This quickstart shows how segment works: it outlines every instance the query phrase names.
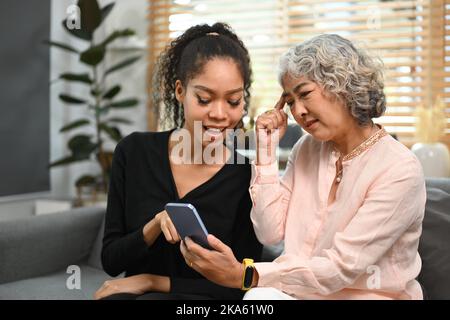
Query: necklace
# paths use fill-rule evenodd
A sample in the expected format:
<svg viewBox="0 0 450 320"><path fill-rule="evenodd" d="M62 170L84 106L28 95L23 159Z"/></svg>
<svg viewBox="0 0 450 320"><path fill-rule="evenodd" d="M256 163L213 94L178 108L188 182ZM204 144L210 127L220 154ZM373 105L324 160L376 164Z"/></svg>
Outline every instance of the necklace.
<svg viewBox="0 0 450 320"><path fill-rule="evenodd" d="M382 126L379 130L378 130L371 136L355 148L349 153L343 157L341 155L338 159L336 163L336 171L337 171L335 179L336 183L340 183L342 179L343 175L343 167L342 162L350 160L356 157L371 147L383 137L388 134Z"/></svg>

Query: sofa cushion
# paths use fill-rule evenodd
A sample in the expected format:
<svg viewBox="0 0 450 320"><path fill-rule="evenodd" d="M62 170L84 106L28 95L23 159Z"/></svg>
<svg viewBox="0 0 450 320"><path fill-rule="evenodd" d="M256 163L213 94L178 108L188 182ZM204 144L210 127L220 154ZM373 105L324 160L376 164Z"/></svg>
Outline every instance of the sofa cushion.
<svg viewBox="0 0 450 320"><path fill-rule="evenodd" d="M67 212L55 213L42 216L34 216L21 219L0 222L0 283L10 282L51 273L66 268L70 265L88 258L91 251L94 240L98 233L99 227L104 216L104 209L92 208L73 209Z"/></svg>
<svg viewBox="0 0 450 320"><path fill-rule="evenodd" d="M450 240L450 194L444 190L439 188L435 188L433 182L427 181L427 199L422 234L419 246L419 252L422 259L422 269L418 280L424 288L425 299L450 299L450 252L449 248ZM449 183L447 178L447 189Z"/></svg>
<svg viewBox="0 0 450 320"><path fill-rule="evenodd" d="M93 299L94 294L106 280L111 278L103 271L84 264L79 264L81 276L80 279L80 289L68 289L66 285L67 280L72 274L66 272L66 270L61 270L55 273L33 278L0 284L0 299L30 300L88 300Z"/></svg>
<svg viewBox="0 0 450 320"><path fill-rule="evenodd" d="M94 243L90 254L88 260L88 264L92 267L97 268L103 270L103 268L101 260L101 254L103 243L104 229L105 223L105 219L103 219Z"/></svg>

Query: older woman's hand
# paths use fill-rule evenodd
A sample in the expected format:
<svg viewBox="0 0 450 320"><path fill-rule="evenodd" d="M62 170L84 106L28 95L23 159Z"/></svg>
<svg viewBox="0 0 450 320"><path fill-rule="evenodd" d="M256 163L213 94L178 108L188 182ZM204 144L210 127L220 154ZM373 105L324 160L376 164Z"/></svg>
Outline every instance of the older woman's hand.
<svg viewBox="0 0 450 320"><path fill-rule="evenodd" d="M287 122L288 116L283 110L285 103L285 98L281 96L274 108L258 116L256 123L257 153L257 165L264 165L269 164L275 161L276 149L280 141L286 132L287 128Z"/></svg>
<svg viewBox="0 0 450 320"><path fill-rule="evenodd" d="M189 238L185 238L185 240L180 242L180 248L187 264L206 278L215 283L224 286L234 288L240 288L244 269L242 264L238 261L236 259L231 249L217 238L210 234L208 238L209 245L215 250L208 250L197 244Z"/></svg>

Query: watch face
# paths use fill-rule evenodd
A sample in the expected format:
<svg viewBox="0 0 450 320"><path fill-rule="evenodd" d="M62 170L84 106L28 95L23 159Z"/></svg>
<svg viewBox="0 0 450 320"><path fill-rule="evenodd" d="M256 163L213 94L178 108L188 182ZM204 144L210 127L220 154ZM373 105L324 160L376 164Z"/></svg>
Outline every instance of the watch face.
<svg viewBox="0 0 450 320"><path fill-rule="evenodd" d="M254 267L252 266L247 266L245 270L244 283L244 287L246 288L250 288L252 284L253 279Z"/></svg>

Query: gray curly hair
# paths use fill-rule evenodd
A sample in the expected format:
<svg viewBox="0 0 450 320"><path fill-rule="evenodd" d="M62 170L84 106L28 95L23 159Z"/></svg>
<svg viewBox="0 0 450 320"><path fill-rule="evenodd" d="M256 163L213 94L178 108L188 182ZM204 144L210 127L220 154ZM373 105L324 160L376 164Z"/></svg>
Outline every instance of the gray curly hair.
<svg viewBox="0 0 450 320"><path fill-rule="evenodd" d="M383 90L384 86L383 79L383 65L380 59L372 57L362 50L357 48L348 40L335 34L322 34L302 43L290 49L280 58L279 71L279 81L282 85L282 78L287 74L296 77L304 77L323 86L324 90L332 94L345 103L349 109L351 114L361 126L369 124L372 118L380 117L386 109L386 99Z"/></svg>

